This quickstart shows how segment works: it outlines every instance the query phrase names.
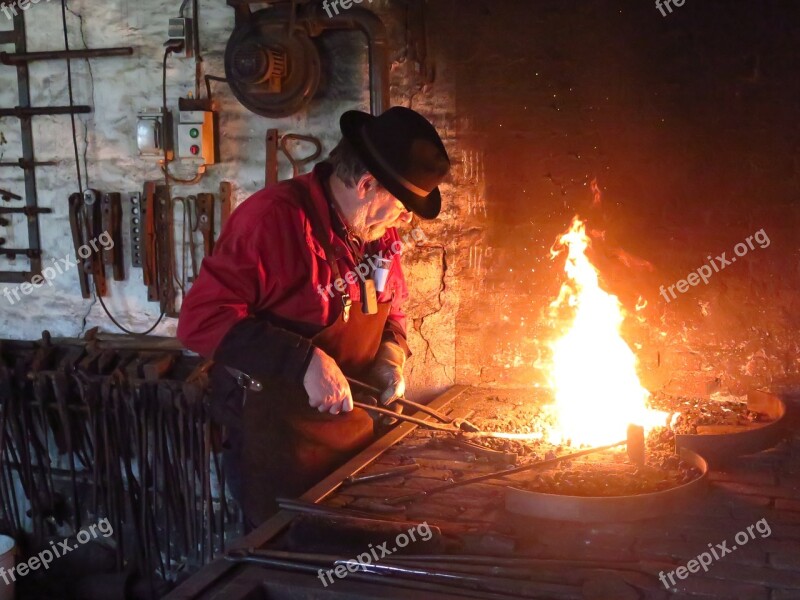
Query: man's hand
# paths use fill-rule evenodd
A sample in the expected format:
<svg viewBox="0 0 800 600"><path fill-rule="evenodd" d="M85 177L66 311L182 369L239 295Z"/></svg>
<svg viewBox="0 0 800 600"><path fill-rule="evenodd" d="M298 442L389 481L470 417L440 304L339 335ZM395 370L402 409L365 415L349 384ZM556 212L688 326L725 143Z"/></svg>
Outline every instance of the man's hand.
<svg viewBox="0 0 800 600"><path fill-rule="evenodd" d="M384 342L381 346L374 362L370 373L371 377L383 391L379 400L384 405L390 404L398 398L404 396L406 387L403 372L406 356L404 351L398 344L391 342Z"/></svg>
<svg viewBox="0 0 800 600"><path fill-rule="evenodd" d="M303 382L306 391L309 397L310 406L316 408L321 412L328 412L335 415L341 412L349 412L353 410L353 401L349 384L335 361L321 349L315 347L312 358L304 377Z"/></svg>

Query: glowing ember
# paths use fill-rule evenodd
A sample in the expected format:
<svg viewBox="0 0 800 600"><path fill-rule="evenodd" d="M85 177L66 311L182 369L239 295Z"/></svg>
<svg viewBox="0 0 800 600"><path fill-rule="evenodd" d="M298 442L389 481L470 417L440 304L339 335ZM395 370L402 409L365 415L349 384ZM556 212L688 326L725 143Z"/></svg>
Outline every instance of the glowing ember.
<svg viewBox="0 0 800 600"><path fill-rule="evenodd" d="M618 298L600 288L597 271L585 254L589 242L583 221L575 216L569 231L559 237L551 252L554 258L567 251L565 268L568 278L558 297L551 305L554 310L566 308L570 311L571 321L565 334L552 344L553 363L550 375L555 398L555 426L549 438L550 443L563 443L599 445L625 440L627 427L631 423L645 426L646 430L665 423L666 414L646 408L649 391L642 387L636 372L637 357L621 336L620 330L624 317Z"/></svg>

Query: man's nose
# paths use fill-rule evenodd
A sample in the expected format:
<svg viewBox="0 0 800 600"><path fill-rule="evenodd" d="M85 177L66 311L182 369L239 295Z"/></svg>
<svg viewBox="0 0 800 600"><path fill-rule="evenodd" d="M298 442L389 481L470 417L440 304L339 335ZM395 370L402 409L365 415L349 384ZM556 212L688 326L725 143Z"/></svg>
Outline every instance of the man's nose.
<svg viewBox="0 0 800 600"><path fill-rule="evenodd" d="M399 221L404 224L408 224L412 221L413 215L410 211L406 210L402 212L398 218L398 222Z"/></svg>

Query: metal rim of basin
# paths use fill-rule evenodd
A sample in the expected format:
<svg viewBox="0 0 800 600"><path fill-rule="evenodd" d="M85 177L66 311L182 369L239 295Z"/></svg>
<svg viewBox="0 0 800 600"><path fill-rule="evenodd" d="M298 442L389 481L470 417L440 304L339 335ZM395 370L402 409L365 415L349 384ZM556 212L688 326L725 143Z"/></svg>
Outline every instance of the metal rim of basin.
<svg viewBox="0 0 800 600"><path fill-rule="evenodd" d="M707 483L708 464L702 456L684 447L680 452L680 458L700 470L700 476L691 481L667 490L642 494L607 497L590 497L570 496L529 491L511 487L507 489L505 500L506 509L512 513L542 519L586 523L635 521L656 517L672 512L678 507L700 496L705 490Z"/></svg>
<svg viewBox="0 0 800 600"><path fill-rule="evenodd" d="M711 466L716 466L737 457L756 453L773 447L785 438L786 403L776 394L760 390L755 390L748 393L748 408L766 415L773 420L760 427L735 433L715 434L676 434L676 448L685 448L703 456Z"/></svg>

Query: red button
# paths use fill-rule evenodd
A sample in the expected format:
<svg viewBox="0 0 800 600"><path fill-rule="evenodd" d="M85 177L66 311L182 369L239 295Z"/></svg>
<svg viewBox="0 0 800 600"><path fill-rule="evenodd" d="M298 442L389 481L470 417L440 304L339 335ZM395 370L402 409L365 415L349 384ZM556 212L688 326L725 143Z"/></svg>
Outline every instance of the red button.
<svg viewBox="0 0 800 600"><path fill-rule="evenodd" d="M198 145L192 145L190 148L190 152L194 155L198 155L200 151L200 149Z"/></svg>

